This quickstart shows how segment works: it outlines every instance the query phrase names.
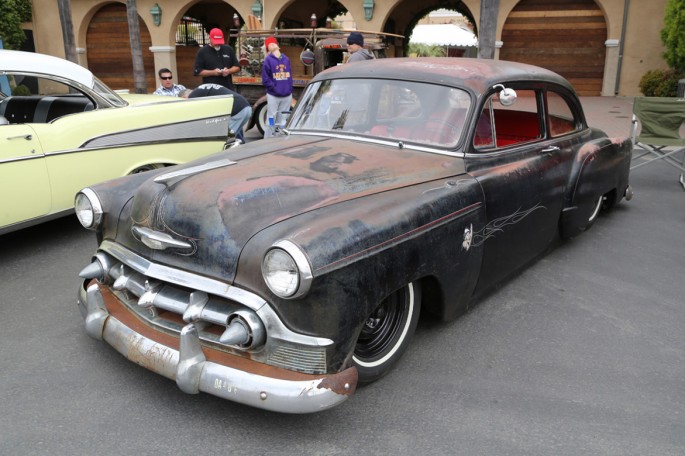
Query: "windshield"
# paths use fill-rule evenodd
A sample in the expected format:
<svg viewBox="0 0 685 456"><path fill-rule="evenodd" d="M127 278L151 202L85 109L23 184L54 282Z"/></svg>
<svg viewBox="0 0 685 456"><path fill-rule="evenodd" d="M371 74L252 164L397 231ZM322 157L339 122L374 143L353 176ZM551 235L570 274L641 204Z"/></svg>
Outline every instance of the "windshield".
<svg viewBox="0 0 685 456"><path fill-rule="evenodd" d="M370 79L341 79L322 81L309 85L288 125L288 131L316 131L336 133L342 132L448 148L454 147L459 141L470 104L470 96L466 91L439 85L392 80Z"/></svg>
<svg viewBox="0 0 685 456"><path fill-rule="evenodd" d="M94 77L94 85L93 90L102 97L108 101L111 105L119 107L128 105L125 101L115 93L106 85L101 81L98 78Z"/></svg>

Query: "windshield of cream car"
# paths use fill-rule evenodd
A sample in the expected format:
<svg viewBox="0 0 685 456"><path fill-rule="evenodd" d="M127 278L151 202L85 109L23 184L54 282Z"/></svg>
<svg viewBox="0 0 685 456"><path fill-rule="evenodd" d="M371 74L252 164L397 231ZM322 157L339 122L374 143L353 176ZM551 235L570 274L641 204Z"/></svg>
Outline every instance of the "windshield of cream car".
<svg viewBox="0 0 685 456"><path fill-rule="evenodd" d="M321 81L310 85L289 122L288 130L292 132L307 131L338 133L347 133L448 148L456 146L462 132L470 104L470 95L464 90L439 85L392 80L370 79L339 79Z"/></svg>

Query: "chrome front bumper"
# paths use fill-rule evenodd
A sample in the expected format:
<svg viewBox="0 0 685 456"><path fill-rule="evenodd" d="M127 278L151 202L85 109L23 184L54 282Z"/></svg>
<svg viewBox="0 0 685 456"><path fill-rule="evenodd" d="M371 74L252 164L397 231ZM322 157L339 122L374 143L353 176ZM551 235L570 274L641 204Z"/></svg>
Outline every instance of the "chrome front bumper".
<svg viewBox="0 0 685 456"><path fill-rule="evenodd" d="M113 295L104 292L100 285L94 283L86 287L80 286L78 304L85 321L86 332L93 338L106 341L128 359L146 368L175 381L182 391L192 394L203 392L219 397L258 408L285 413L311 413L331 408L348 399L355 391L358 377L356 368L350 368L340 373L328 375L301 374L241 358L237 360L241 368L233 367L215 361L228 359L230 355L217 355L216 350L202 347L195 322L186 325L178 338L170 334L143 335L144 323L128 312Z"/></svg>

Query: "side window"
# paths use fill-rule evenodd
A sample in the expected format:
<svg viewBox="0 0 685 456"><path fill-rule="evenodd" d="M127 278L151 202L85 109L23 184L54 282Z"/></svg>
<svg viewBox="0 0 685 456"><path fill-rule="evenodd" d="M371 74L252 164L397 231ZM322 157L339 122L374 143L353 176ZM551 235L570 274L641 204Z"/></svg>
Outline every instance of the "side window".
<svg viewBox="0 0 685 456"><path fill-rule="evenodd" d="M537 93L533 90L517 90L516 102L509 106L505 106L499 102L499 94L495 93L487 101L479 118L476 128L476 133L474 137L474 146L478 149L501 148L542 139L541 118L538 108Z"/></svg>
<svg viewBox="0 0 685 456"><path fill-rule="evenodd" d="M548 119L549 125L550 136L554 137L563 135L575 131L577 123L572 110L566 100L560 94L553 92L547 92L547 108L549 115Z"/></svg>

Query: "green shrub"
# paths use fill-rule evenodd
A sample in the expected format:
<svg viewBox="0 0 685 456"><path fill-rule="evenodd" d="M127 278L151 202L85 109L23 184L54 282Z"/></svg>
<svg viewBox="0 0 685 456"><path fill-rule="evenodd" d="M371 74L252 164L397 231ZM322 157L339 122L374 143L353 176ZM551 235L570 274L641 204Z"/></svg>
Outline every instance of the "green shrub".
<svg viewBox="0 0 685 456"><path fill-rule="evenodd" d="M641 91L645 96L662 97L677 97L678 81L681 79L685 78L685 74L677 72L673 70L650 70L642 77L639 83L639 87Z"/></svg>

